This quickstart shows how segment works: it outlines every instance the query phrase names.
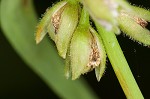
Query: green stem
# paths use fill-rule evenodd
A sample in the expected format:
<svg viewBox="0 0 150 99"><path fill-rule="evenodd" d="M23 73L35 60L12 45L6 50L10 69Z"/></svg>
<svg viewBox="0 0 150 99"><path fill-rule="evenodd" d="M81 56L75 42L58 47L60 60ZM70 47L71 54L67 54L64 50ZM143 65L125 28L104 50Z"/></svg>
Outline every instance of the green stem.
<svg viewBox="0 0 150 99"><path fill-rule="evenodd" d="M79 1L77 0L67 0L65 1L69 2L73 4L75 4Z"/></svg>
<svg viewBox="0 0 150 99"><path fill-rule="evenodd" d="M104 44L108 57L116 74L117 77L123 90L125 94L128 99L144 99L144 98L134 78L131 71L125 58L122 51L116 38L115 34L109 31L107 31L101 27L97 24L96 27L97 25L98 32L99 32Z"/></svg>
<svg viewBox="0 0 150 99"><path fill-rule="evenodd" d="M85 27L89 26L89 15L86 9L83 7L81 14L80 21L79 20L79 25L85 26Z"/></svg>

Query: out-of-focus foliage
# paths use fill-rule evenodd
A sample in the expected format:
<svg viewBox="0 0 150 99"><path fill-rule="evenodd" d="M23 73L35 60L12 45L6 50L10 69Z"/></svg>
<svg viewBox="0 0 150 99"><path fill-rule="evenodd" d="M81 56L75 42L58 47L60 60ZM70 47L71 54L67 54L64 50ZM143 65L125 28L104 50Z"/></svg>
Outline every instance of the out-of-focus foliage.
<svg viewBox="0 0 150 99"><path fill-rule="evenodd" d="M5 35L11 44L18 53L22 58L30 67L35 72L46 82L48 86L54 90L59 96L59 97L67 99L92 99L96 98L96 97L91 90L87 85L82 79L76 81L66 80L63 74L63 65L64 65L62 61L58 56L52 44L48 44L51 43L46 39L39 45L37 47L34 34L37 23L37 18L33 8L32 0L1 0L0 10L1 10L0 14L1 20L1 25Z"/></svg>

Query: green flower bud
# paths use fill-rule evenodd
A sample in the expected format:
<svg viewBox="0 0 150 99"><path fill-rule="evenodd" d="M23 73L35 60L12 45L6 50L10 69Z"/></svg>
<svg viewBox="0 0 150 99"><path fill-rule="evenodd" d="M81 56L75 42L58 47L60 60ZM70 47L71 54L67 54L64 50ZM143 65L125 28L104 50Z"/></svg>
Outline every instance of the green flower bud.
<svg viewBox="0 0 150 99"><path fill-rule="evenodd" d="M96 77L99 82L104 73L106 68L106 54L104 46L102 41L100 37L96 31L92 28L90 26L90 31L92 34L96 42L97 46L97 48L96 48L98 51L100 58L99 56L100 60L100 63L97 67L96 65L95 71Z"/></svg>
<svg viewBox="0 0 150 99"><path fill-rule="evenodd" d="M119 34L121 33L119 27L118 28L118 23L117 18L119 14L119 12L121 9L125 9L130 11L131 9L130 4L129 4L124 0L94 0L94 2L91 0L82 0L82 1L86 8L89 12L94 21L95 21L106 29L106 30L111 31L118 35Z"/></svg>
<svg viewBox="0 0 150 99"><path fill-rule="evenodd" d="M105 70L106 56L102 42L98 36L98 35L94 29L92 28L85 29L85 28L81 26L83 25L79 26L78 27L74 33L71 41L69 53L68 51L68 57L66 61L67 64L65 74L67 78L70 76L71 73L72 77L73 80L78 78L81 74L84 74L94 69L96 69L96 76L98 80L99 81L103 74Z"/></svg>
<svg viewBox="0 0 150 99"><path fill-rule="evenodd" d="M118 4L113 2L112 0L94 0L94 2L91 0L83 0L83 3L86 7L93 19L95 20L103 26L108 30L111 30L112 28L112 24L116 24L116 21L114 17L116 17L118 14L117 10L116 10L118 6Z"/></svg>
<svg viewBox="0 0 150 99"><path fill-rule="evenodd" d="M39 24L37 33L36 38L37 43L41 41L41 40L47 32L49 32L48 33L53 41L55 42L58 52L61 57L66 58L67 49L71 38L74 31L76 27L78 22L78 18L79 8L78 4L72 4L68 2L62 1L55 5L47 11L47 12L41 21L41 23ZM39 31L42 26L43 32Z"/></svg>
<svg viewBox="0 0 150 99"><path fill-rule="evenodd" d="M129 7L133 9L129 11L125 11L128 12L129 15L138 17L147 21L150 22L150 10L146 10L146 9L134 6Z"/></svg>
<svg viewBox="0 0 150 99"><path fill-rule="evenodd" d="M43 17L37 27L36 36L36 42L37 44L41 42L41 41L47 33L48 32L48 28L47 28L50 23L51 23L51 19L52 15L63 7L66 3L67 2L61 1L63 2L59 2L49 9L48 8L46 12L43 16Z"/></svg>
<svg viewBox="0 0 150 99"><path fill-rule="evenodd" d="M90 59L89 61L91 53L92 36L89 30L86 30L85 32L84 28L80 27L79 26L73 35L73 37L71 41L70 48L70 59L71 63L70 65L72 73L72 78L73 80L79 77L80 75L85 73L93 69L94 67L95 69L95 66L91 67L93 66L90 66Z"/></svg>
<svg viewBox="0 0 150 99"><path fill-rule="evenodd" d="M120 15L118 19L120 29L131 38L134 40L138 41L139 43L143 43L145 46L150 45L150 32L149 30L145 28L148 23L149 22L146 22L150 20L150 16L147 16L147 14L150 15L150 12L146 10L139 8L139 11L138 8L134 8L133 11L130 11L122 10ZM141 14L137 14L141 12L140 11L143 11L140 13L143 13L143 15ZM136 11L138 12L135 12Z"/></svg>
<svg viewBox="0 0 150 99"><path fill-rule="evenodd" d="M86 11L84 7L83 7L80 19L79 24L73 35L72 39L71 40L70 46L68 49L66 60L65 73L66 78L69 78L71 75L73 80L78 78L81 74L84 74L94 69L95 69L96 76L98 81L100 81L100 79L102 76L105 70L106 59L106 55L104 47L102 41L95 30L91 27L90 28L89 21L89 15L87 11Z"/></svg>

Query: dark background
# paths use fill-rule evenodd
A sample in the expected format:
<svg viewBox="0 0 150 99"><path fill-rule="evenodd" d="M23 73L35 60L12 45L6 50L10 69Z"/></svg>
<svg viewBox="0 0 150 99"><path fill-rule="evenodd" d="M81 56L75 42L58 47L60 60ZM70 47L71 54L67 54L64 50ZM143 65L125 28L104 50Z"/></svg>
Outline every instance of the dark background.
<svg viewBox="0 0 150 99"><path fill-rule="evenodd" d="M15 51L7 40L4 36L1 30L0 32L0 99L49 99L58 99L58 98L52 90L48 88L46 84L29 68ZM118 38L121 47L128 62L136 80L145 98L146 98L150 97L149 93L150 87L150 76L150 48L146 47L144 47L122 35L116 37ZM105 75L103 77L100 82L97 82L94 72L91 72L86 75L84 75L85 80L86 79L97 95L101 96L102 99L125 99L125 96L120 86L112 68L109 61L107 63L107 67ZM45 12L46 8L47 8L53 4L50 4L55 2L55 0L34 0L36 10L39 16L39 17ZM142 5L144 6L142 7L150 8L150 1L148 0L130 0L131 4ZM150 26L147 27L150 29Z"/></svg>

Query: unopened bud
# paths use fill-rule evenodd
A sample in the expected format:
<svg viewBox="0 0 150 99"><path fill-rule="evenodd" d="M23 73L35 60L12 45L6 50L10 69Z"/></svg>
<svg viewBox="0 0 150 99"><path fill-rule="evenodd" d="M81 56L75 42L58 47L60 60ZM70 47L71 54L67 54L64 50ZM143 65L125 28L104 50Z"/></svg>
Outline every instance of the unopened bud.
<svg viewBox="0 0 150 99"><path fill-rule="evenodd" d="M47 11L47 12L41 21L41 23L39 24L37 33L36 38L37 43L39 43L46 33L48 32L48 33L53 41L55 42L58 52L61 57L66 58L67 49L70 42L70 40L74 31L76 28L78 22L78 18L79 8L78 4L73 4L73 5L67 2L63 1L55 5ZM43 32L39 31L41 28L42 26Z"/></svg>
<svg viewBox="0 0 150 99"><path fill-rule="evenodd" d="M105 70L106 54L104 50L104 49L103 45L99 38L97 34L94 30L93 28L89 28L86 30L83 28L79 26L73 35L70 46L70 55L69 53L70 61L70 69L72 77L73 80L78 78L81 74L84 74L96 68L96 76L98 80L99 81L101 77ZM67 75L69 72L68 70Z"/></svg>
<svg viewBox="0 0 150 99"><path fill-rule="evenodd" d="M150 14L150 12L148 13L149 12L145 10L146 11L145 13L143 8L143 10L141 10L141 7L139 11L140 11L144 11L142 13L143 13L143 17L141 14L137 15L136 13L140 13L138 12L134 12L133 10L133 13L126 11L125 10L121 11L121 13L118 19L120 29L131 38L134 40L139 41L137 42L142 43L146 46L149 46L150 44L150 32L147 28L146 30L146 25L149 23L146 21L150 21L150 17L147 16L146 13L148 14ZM137 11L137 8L136 9ZM142 17L139 17L140 16Z"/></svg>
<svg viewBox="0 0 150 99"><path fill-rule="evenodd" d="M115 1L114 3L114 0L94 0L94 2L91 0L83 0L83 3L86 7L93 19L97 21L95 22L97 22L103 26L108 30L112 30L113 26L111 26L115 24L116 26L117 21L115 20L115 16L116 17L118 16L118 12L117 7L118 9L118 5Z"/></svg>
<svg viewBox="0 0 150 99"><path fill-rule="evenodd" d="M43 17L37 27L36 36L36 42L37 44L41 42L41 41L47 33L48 31L48 27L51 22L52 15L63 7L66 3L67 2L62 1L64 2L60 2L56 4L52 7L51 8L46 10L46 12L43 16Z"/></svg>

